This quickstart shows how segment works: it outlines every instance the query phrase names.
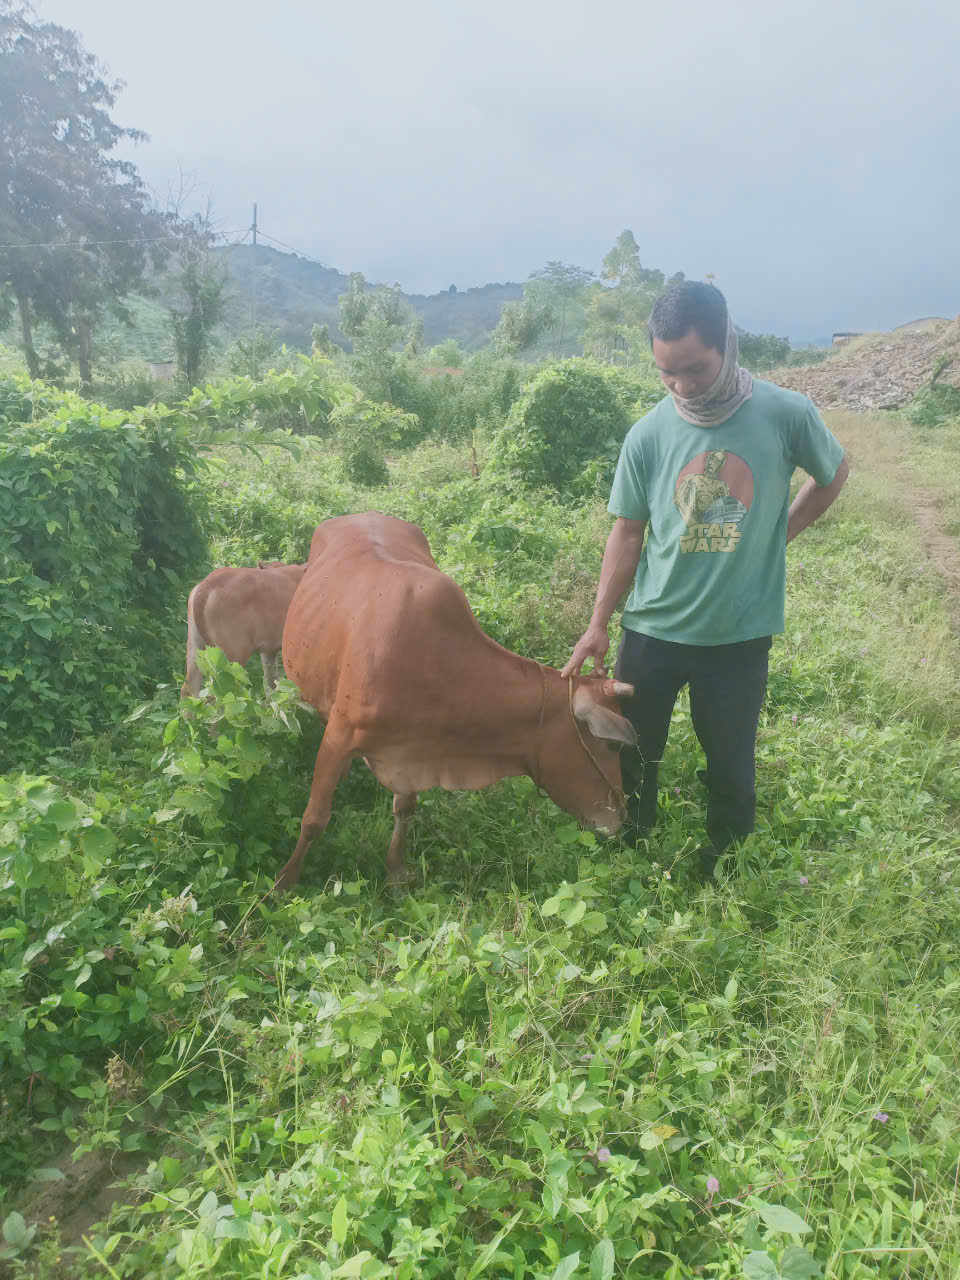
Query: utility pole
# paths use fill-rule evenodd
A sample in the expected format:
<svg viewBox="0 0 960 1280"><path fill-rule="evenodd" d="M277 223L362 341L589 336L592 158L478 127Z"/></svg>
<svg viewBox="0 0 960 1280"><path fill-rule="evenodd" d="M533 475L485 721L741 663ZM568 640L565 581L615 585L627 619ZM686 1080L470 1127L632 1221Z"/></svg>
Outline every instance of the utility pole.
<svg viewBox="0 0 960 1280"><path fill-rule="evenodd" d="M256 355L257 329L257 276L256 272L257 224L257 202L253 203L252 238L252 267L251 271L252 285L252 308L251 363L251 378L255 380L257 376Z"/></svg>

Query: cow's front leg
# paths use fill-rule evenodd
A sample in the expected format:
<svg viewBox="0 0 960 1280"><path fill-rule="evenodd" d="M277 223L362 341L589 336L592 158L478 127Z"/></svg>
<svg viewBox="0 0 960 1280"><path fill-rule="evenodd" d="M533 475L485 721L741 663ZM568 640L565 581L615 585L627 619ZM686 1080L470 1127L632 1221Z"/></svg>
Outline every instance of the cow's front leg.
<svg viewBox="0 0 960 1280"><path fill-rule="evenodd" d="M333 793L339 781L349 766L353 753L347 740L335 733L328 722L323 740L317 754L309 800L302 819L300 837L292 855L275 880L274 891L285 892L298 884L303 861L314 838L322 832L329 823Z"/></svg>
<svg viewBox="0 0 960 1280"><path fill-rule="evenodd" d="M417 792L395 794L393 801L394 826L386 863L389 882L394 889L400 888L409 878L410 874L405 863L405 848L407 832L415 812L417 801Z"/></svg>

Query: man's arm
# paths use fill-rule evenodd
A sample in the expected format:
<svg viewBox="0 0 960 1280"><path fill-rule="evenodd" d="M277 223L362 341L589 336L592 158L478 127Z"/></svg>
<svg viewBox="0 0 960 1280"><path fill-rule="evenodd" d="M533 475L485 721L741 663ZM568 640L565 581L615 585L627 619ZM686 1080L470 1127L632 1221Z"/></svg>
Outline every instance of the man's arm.
<svg viewBox="0 0 960 1280"><path fill-rule="evenodd" d="M833 480L827 485L819 487L811 476L800 489L789 510L786 542L790 543L795 537L819 518L835 501L848 477L849 466L845 455L839 465Z"/></svg>
<svg viewBox="0 0 960 1280"><path fill-rule="evenodd" d="M607 626L615 608L634 578L641 555L646 521L618 517L607 539L595 603L589 627L577 644L570 659L561 672L563 677L579 674L587 658L593 657L595 671L601 672L605 669L604 661L609 645Z"/></svg>

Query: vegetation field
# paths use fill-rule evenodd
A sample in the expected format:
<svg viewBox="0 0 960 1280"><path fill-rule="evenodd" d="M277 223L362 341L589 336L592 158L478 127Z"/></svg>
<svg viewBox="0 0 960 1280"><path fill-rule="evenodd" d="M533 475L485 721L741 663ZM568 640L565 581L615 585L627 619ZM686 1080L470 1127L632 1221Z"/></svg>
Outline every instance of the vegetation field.
<svg viewBox="0 0 960 1280"><path fill-rule="evenodd" d="M6 429L4 458L21 494L38 456L76 518L46 536L82 567L45 606L69 632L78 667L63 647L48 650L36 582L15 599L34 640L7 660L8 688L22 688L24 654L49 653L49 674L31 668L30 720L11 696L0 799L0 1155L5 1263L10 1275L238 1280L384 1276L561 1280L565 1277L948 1280L960 1273L960 747L960 662L942 575L916 513L916 493L943 494L952 520L955 437L890 420L838 419L833 425L854 458L854 476L834 510L789 548L788 632L775 643L759 746L759 827L718 883L704 887L686 875L686 856L701 842L704 802L687 705L679 705L662 774L662 825L639 851L582 831L523 779L474 794L425 794L412 833L413 890L396 899L384 883L391 799L358 762L338 789L332 823L307 862L299 896L279 900L267 891L295 841L321 727L285 681L267 702L259 675L208 655L210 700L189 723L178 714L186 588L207 564L303 557L318 520L374 507L418 522L490 634L520 652L561 666L587 618L607 527L598 463L593 488L568 475L538 489L524 450L534 416L506 418L516 444L513 471L497 466L506 438L480 432L387 448L385 482L371 487L330 432L251 452L236 431L200 460L172 417L141 417L134 447L121 420L55 397ZM56 614L84 596L80 576L115 570L84 549L106 508L115 529L153 548L126 586L122 615ZM162 463L180 478L168 492L153 478L129 513L109 479ZM83 506L83 453L98 430L101 485ZM40 531L60 520L46 488L31 508ZM193 562L176 561L176 531L198 535ZM7 558L4 580L25 582L20 561Z"/></svg>

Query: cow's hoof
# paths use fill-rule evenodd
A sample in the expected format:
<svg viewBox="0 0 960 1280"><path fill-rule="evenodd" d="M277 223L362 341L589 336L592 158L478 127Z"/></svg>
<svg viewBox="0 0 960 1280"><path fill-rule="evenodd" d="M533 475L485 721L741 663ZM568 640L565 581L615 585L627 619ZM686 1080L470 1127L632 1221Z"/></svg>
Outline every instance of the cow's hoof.
<svg viewBox="0 0 960 1280"><path fill-rule="evenodd" d="M409 869L405 867L399 871L388 871L388 883L389 891L395 899L401 898L408 893L416 875Z"/></svg>

